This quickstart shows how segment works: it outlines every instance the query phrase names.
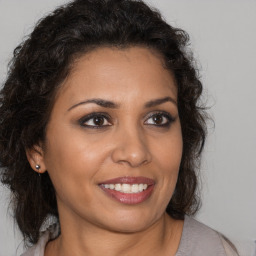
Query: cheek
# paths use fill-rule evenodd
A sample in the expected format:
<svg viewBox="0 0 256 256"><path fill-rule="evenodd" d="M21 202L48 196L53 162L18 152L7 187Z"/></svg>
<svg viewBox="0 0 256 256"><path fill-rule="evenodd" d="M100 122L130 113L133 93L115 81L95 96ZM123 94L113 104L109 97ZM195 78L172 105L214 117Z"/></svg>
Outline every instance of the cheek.
<svg viewBox="0 0 256 256"><path fill-rule="evenodd" d="M61 172L75 170L84 170L93 163L97 163L102 155L103 147L99 147L98 143L92 139L91 140L92 136L85 136L85 133L81 130L68 126L56 129L56 125L48 131L47 137L47 141L45 157L46 164L49 171L59 170L62 169Z"/></svg>
<svg viewBox="0 0 256 256"><path fill-rule="evenodd" d="M178 172L181 160L183 147L183 143L182 138L181 131L177 130L174 137L173 135L168 138L163 138L160 143L159 141L157 144L156 143L154 148L155 154L158 160L158 165L163 167L161 169L168 173L176 173Z"/></svg>
<svg viewBox="0 0 256 256"><path fill-rule="evenodd" d="M75 194L75 191L85 191L88 186L85 186L85 183L93 183L96 176L104 159L104 147L98 147L97 144L89 142L81 137L72 132L72 136L68 136L69 133L59 131L54 133L53 137L51 133L48 134L47 141L50 142L46 145L45 164L58 196L64 197L68 194Z"/></svg>
<svg viewBox="0 0 256 256"><path fill-rule="evenodd" d="M159 183L160 186L162 203L167 205L172 196L174 190L176 186L181 160L182 155L183 145L182 137L180 129L177 129L174 137L174 134L168 138L162 140L161 143L156 144L155 148L156 164L160 173L161 173Z"/></svg>

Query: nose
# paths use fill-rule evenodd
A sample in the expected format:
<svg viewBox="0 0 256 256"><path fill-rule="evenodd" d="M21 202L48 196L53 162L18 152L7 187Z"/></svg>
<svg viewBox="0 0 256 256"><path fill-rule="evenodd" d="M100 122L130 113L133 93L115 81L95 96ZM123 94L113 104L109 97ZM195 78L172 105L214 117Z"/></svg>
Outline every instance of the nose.
<svg viewBox="0 0 256 256"><path fill-rule="evenodd" d="M139 131L139 129L125 129L122 131L118 131L114 139L116 143L115 142L115 147L112 153L112 160L116 163L126 164L130 166L131 167L138 167L147 163L151 162L152 156L149 149L145 136L142 131Z"/></svg>

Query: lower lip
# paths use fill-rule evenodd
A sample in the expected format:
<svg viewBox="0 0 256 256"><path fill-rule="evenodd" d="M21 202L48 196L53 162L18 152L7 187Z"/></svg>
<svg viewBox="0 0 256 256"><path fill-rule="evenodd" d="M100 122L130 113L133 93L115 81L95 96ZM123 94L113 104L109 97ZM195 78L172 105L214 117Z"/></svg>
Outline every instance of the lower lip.
<svg viewBox="0 0 256 256"><path fill-rule="evenodd" d="M100 186L101 189L109 196L119 202L125 204L132 205L141 203L145 201L149 198L153 191L154 187L154 185L150 185L147 189L141 192L137 193L124 193L114 190L105 188L104 186Z"/></svg>

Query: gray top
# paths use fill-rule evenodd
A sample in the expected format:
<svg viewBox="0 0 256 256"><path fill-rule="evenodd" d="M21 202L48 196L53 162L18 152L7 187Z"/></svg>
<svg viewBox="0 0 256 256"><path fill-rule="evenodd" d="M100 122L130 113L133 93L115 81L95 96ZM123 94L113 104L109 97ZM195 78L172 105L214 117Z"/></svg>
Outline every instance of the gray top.
<svg viewBox="0 0 256 256"><path fill-rule="evenodd" d="M175 256L212 256L238 256L228 241L221 235L217 232L203 224L197 221L190 217L186 216L185 219L182 235L179 247L177 252ZM55 226L51 226L48 230L43 233L38 243L31 248L26 252L20 256L44 256L45 247L48 241L56 236L58 232L58 228Z"/></svg>
<svg viewBox="0 0 256 256"><path fill-rule="evenodd" d="M211 256L238 256L238 254L233 250L230 242L220 234L212 229L190 217L186 217L185 219L182 236L178 250L175 256L206 256L204 255Z"/></svg>

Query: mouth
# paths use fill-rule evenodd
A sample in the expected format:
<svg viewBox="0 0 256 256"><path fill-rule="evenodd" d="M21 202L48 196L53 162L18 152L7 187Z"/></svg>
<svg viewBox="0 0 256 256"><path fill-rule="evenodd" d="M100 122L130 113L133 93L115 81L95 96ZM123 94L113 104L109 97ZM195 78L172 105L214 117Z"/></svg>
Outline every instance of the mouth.
<svg viewBox="0 0 256 256"><path fill-rule="evenodd" d="M100 188L106 193L106 195L121 203L126 204L137 204L141 203L145 201L149 198L153 191L155 183L152 179L144 177L121 177L113 179L106 181L105 181L99 184Z"/></svg>
<svg viewBox="0 0 256 256"><path fill-rule="evenodd" d="M119 184L103 184L101 185L105 187L104 188L112 190L119 191L123 193L138 193L143 191L147 189L148 187L148 185L146 184L128 184L124 183L124 184L117 183Z"/></svg>

